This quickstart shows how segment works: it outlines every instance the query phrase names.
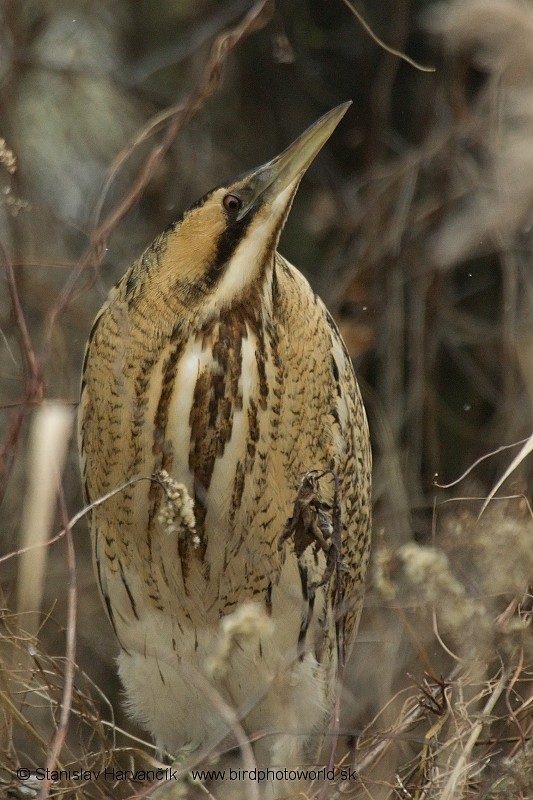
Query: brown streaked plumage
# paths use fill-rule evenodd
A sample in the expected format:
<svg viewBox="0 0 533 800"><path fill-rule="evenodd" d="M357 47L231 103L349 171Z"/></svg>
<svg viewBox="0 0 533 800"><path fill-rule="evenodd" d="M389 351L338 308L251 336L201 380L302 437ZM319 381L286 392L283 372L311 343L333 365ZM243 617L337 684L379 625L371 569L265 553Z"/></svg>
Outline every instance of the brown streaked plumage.
<svg viewBox="0 0 533 800"><path fill-rule="evenodd" d="M107 610L122 649L118 664L132 713L152 734L160 747L172 753L214 745L228 734L228 725L194 675L201 675L236 710L248 735L262 731L254 749L260 766L304 764L332 713L337 667L337 615L344 614L344 635L348 646L353 642L361 607L370 536L370 449L366 418L352 366L334 322L303 276L274 250L302 175L347 110L347 103L324 116L283 153L264 166L210 192L158 237L112 290L91 331L84 365L79 421L80 448L87 500L92 501L135 477L158 475L160 479L136 481L90 512L97 577ZM343 569L331 570L333 476L329 473L314 482L316 497L301 501L301 516L294 510L302 479L309 470L332 471L338 477ZM169 489L181 483L194 501L194 524L168 517ZM177 486L174 494L182 499L186 490Z"/></svg>

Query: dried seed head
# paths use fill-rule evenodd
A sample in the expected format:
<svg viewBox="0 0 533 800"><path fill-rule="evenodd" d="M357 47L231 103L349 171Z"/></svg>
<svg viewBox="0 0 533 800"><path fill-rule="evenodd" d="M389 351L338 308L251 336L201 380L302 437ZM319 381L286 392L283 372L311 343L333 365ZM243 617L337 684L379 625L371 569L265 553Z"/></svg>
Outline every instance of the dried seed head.
<svg viewBox="0 0 533 800"><path fill-rule="evenodd" d="M165 470L161 470L156 476L164 490L165 494L158 513L158 521L167 535L178 533L187 533L191 535L194 547L198 547L200 541L195 529L194 502L184 485L174 480Z"/></svg>
<svg viewBox="0 0 533 800"><path fill-rule="evenodd" d="M230 666L231 657L237 648L241 648L245 642L254 644L262 637L270 637L274 631L274 624L263 608L255 603L243 603L236 611L222 619L219 626L220 636L216 650L213 656L206 660L206 670L212 678L222 678L227 672Z"/></svg>

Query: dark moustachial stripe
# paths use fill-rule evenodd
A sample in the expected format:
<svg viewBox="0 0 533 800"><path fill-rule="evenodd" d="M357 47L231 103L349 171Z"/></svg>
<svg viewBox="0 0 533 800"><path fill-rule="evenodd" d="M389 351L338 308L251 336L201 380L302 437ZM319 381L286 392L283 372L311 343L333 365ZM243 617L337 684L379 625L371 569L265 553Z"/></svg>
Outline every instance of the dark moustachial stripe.
<svg viewBox="0 0 533 800"><path fill-rule="evenodd" d="M216 253L212 263L202 279L202 282L206 289L212 289L224 273L224 268L230 261L238 245L244 238L246 231L250 225L254 218L257 208L254 208L240 220L233 223L229 221L227 226L219 237L217 242Z"/></svg>

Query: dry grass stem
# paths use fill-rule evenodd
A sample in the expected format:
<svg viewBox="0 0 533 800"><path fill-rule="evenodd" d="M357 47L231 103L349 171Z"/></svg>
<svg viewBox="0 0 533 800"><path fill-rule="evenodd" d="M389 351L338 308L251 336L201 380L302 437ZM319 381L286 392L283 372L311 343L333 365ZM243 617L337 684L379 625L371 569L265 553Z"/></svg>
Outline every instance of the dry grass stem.
<svg viewBox="0 0 533 800"><path fill-rule="evenodd" d="M33 634L37 633L38 617L41 606L48 551L43 546L51 535L60 484L72 430L74 415L72 409L58 403L43 404L35 413L32 422L28 452L28 481L20 531L21 553L18 566L17 593L17 611L21 614L36 612L26 621L25 628Z"/></svg>

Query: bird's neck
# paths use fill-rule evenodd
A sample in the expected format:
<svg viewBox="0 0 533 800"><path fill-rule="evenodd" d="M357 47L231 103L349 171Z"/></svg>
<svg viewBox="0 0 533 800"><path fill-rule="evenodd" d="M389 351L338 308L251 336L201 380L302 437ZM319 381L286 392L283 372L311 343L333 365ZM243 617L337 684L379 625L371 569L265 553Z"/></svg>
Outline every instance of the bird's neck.
<svg viewBox="0 0 533 800"><path fill-rule="evenodd" d="M276 258L280 257L275 254L249 284L245 285L232 296L228 294L221 296L215 285L208 293L200 292L197 288L181 280L179 276L168 271L158 274L151 272L148 280L144 280L141 270L133 268L124 277L116 288L116 298L120 304L127 306L127 314L135 327L135 320L151 320L162 336L175 336L177 327L181 328L183 336L188 336L192 331L202 329L222 318L227 318L234 314L248 319L256 326L262 324L275 314L277 285L276 270Z"/></svg>

